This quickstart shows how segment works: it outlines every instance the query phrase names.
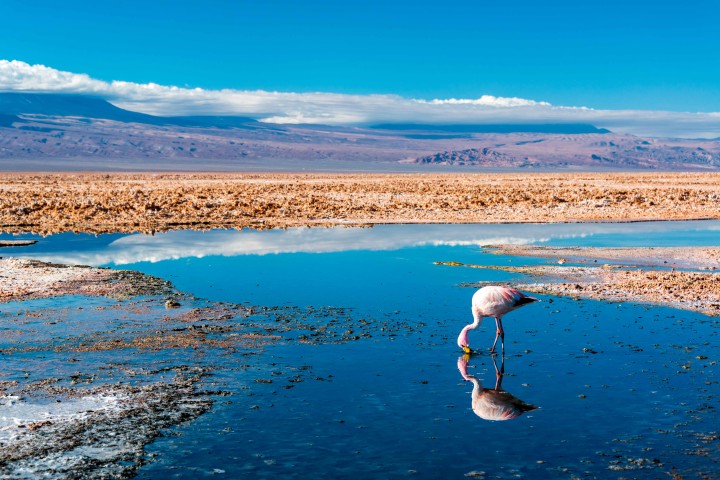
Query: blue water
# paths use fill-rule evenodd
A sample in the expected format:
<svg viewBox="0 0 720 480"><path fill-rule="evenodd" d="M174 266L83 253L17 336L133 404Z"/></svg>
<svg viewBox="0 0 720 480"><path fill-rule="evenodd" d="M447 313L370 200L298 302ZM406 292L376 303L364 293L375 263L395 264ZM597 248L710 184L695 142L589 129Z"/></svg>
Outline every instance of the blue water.
<svg viewBox="0 0 720 480"><path fill-rule="evenodd" d="M720 450L718 409L720 344L718 319L700 314L660 307L542 296L542 301L507 315L503 390L538 408L509 421L494 422L481 419L471 409L472 384L460 376L455 338L463 325L471 322L470 299L474 290L458 285L468 282L522 282L522 277L501 271L436 265L439 260L481 265L529 265L545 260L485 254L480 246L499 240L556 245L645 246L717 245L720 222L651 222L633 224L482 225L476 226L386 226L370 229L303 229L261 232L174 232L166 234L97 237L68 235L45 238L31 248L2 249L0 255L21 255L68 263L83 263L137 270L171 280L178 289L205 300L255 305L308 308L341 307L335 319L365 320L376 326L369 337L342 343L303 344L286 335L257 355L218 351L183 360L214 367L206 384L232 394L218 397L212 410L195 420L175 428L146 448L153 459L139 471L139 478L466 478L666 478L675 470L689 478L720 477ZM470 358L468 372L492 389L501 359L478 353ZM486 320L470 337L474 348L490 347L494 336L494 322ZM15 307L0 307L9 319ZM73 298L61 300L63 308L72 306ZM256 383L256 379L271 379L273 383Z"/></svg>

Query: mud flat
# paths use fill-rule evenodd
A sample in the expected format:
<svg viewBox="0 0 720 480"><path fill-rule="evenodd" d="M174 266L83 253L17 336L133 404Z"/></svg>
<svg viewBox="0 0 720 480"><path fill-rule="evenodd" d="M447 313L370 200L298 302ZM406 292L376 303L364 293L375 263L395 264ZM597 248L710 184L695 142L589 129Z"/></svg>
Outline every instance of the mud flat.
<svg viewBox="0 0 720 480"><path fill-rule="evenodd" d="M120 299L143 295L157 295L168 294L172 291L170 283L161 279L132 271L114 270L81 266L59 265L33 260L10 258L0 258L0 303L15 300L23 300L65 295L78 295L101 296Z"/></svg>
<svg viewBox="0 0 720 480"><path fill-rule="evenodd" d="M0 261L0 358L4 359L0 377L0 478L131 478L148 459L143 447L161 435L162 430L193 419L210 409L214 401L213 395L198 386L209 370L204 366L165 365L161 375L149 368L128 368L128 355L140 358L144 351L191 349L215 343L206 338L230 318L244 315L245 311L211 304L193 308L166 308L166 298L178 299L192 307L198 302L175 291L170 283L138 272L54 264L3 257ZM258 348L261 341L256 334L242 332L223 342L224 347ZM69 300L54 300L69 295ZM193 327L196 322L205 329Z"/></svg>
<svg viewBox="0 0 720 480"><path fill-rule="evenodd" d="M97 233L114 232L150 232L178 229L243 228L278 228L301 226L366 225L381 223L472 223L720 219L720 174L714 173L534 173L512 174L490 173L402 174L42 174L15 173L0 175L0 230L7 232L30 232L46 234L70 231Z"/></svg>
<svg viewBox="0 0 720 480"><path fill-rule="evenodd" d="M0 352L4 367L0 377L0 478L129 478L148 460L143 447L162 434L161 430L195 418L209 409L213 403L212 398L196 386L206 371L200 368L177 370L169 382L147 373L144 385L129 385L136 374L117 379L113 362L122 362L122 351L129 349L118 329L116 315L122 318L134 315L151 317L161 327L171 321L164 309L164 295L176 294L169 282L136 272L53 264L31 260L1 258L0 263L0 315L4 327L0 335ZM32 300L75 295L78 300L73 308L37 305ZM109 354L104 361L96 364L86 356L100 352ZM150 299L139 303L125 301L140 296ZM53 368L48 370L43 362L52 357ZM113 337L112 341L102 341L107 336ZM155 342L155 348L162 348L162 344ZM165 322L157 321L162 314Z"/></svg>
<svg viewBox="0 0 720 480"><path fill-rule="evenodd" d="M139 387L123 385L107 385L100 387L71 389L67 392L36 390L29 396L0 395L3 416L0 422L0 475L4 478L132 478L140 466L148 461L143 447L161 435L161 430L193 419L210 409L213 402L207 395L197 391L194 379L177 379L170 383L155 383Z"/></svg>

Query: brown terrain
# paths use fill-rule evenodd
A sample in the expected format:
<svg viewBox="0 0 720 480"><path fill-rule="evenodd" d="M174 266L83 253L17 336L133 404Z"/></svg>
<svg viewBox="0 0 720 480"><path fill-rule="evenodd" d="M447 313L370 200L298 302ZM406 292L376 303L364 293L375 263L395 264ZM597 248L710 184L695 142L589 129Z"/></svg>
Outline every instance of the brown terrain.
<svg viewBox="0 0 720 480"><path fill-rule="evenodd" d="M107 232L149 232L176 229L245 228L281 228L299 226L369 225L383 223L466 223L671 220L720 218L720 173L635 173L381 174L56 174L0 173L0 230L7 232L33 232L46 234L69 231L100 233Z"/></svg>
<svg viewBox="0 0 720 480"><path fill-rule="evenodd" d="M635 302L667 305L676 308L692 310L715 316L720 315L720 274L680 271L663 271L636 269L616 269L610 268L542 266L517 268L512 271L543 277L532 283L518 285L516 287L539 293L565 296L580 297L618 302Z"/></svg>

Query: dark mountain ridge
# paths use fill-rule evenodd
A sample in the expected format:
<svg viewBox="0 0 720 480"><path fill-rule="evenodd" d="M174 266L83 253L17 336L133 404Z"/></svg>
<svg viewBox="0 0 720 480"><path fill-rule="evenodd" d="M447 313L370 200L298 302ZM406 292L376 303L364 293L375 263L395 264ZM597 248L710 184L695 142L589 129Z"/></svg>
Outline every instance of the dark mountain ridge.
<svg viewBox="0 0 720 480"><path fill-rule="evenodd" d="M112 120L127 123L141 123L159 126L207 127L228 128L252 128L248 123L257 123L254 118L230 116L187 116L165 117L150 115L131 111L120 108L100 97L90 95L10 92L0 92L0 115L36 115L78 117Z"/></svg>
<svg viewBox="0 0 720 480"><path fill-rule="evenodd" d="M32 115L63 116L82 117L113 120L125 122L152 123L156 117L140 113L128 111L115 106L102 98L88 95L64 94L34 93L6 92L0 94L0 114L19 115L25 114Z"/></svg>

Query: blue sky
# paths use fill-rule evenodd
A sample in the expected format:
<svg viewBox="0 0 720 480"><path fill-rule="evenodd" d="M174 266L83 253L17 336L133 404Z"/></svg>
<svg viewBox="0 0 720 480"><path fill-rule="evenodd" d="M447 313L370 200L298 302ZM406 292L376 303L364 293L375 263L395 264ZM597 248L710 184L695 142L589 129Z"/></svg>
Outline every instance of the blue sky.
<svg viewBox="0 0 720 480"><path fill-rule="evenodd" d="M220 89L357 94L389 94L421 99L478 98L484 95L521 98L556 105L608 110L657 110L683 112L720 112L720 2L692 0L683 2L617 1L592 2L556 0L438 1L354 1L272 0L245 1L133 0L95 1L0 0L0 59L20 61L103 80Z"/></svg>

